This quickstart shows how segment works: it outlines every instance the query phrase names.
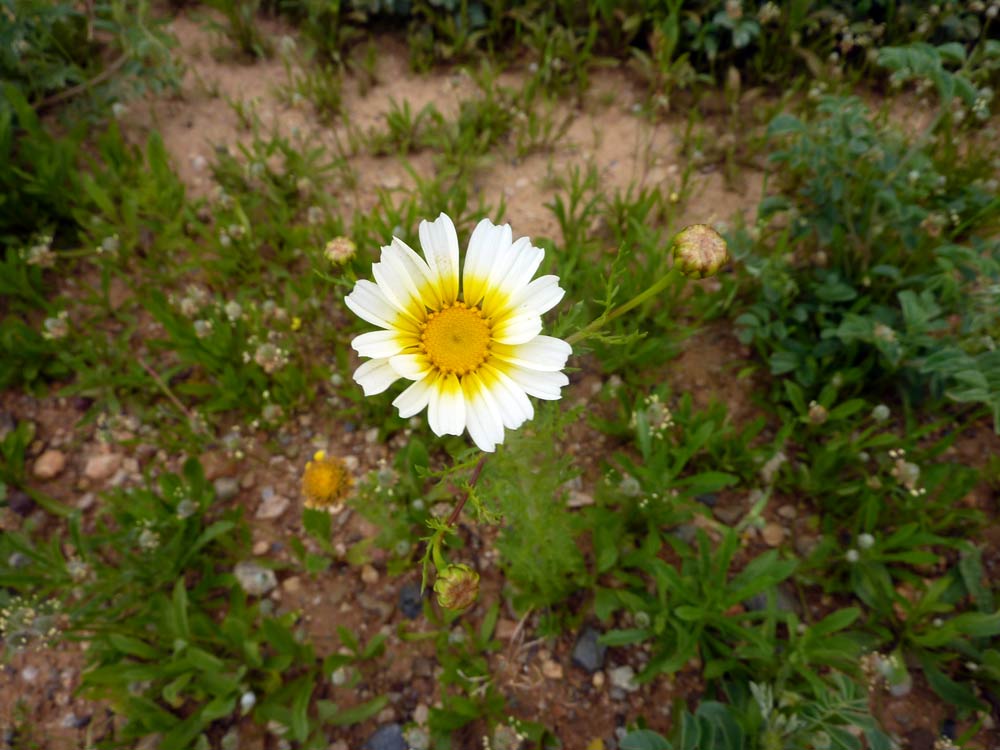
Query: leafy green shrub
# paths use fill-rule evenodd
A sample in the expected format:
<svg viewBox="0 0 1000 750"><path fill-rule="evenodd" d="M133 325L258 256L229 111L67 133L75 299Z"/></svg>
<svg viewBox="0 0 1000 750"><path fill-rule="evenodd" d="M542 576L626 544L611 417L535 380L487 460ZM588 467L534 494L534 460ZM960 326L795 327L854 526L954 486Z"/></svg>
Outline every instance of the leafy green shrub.
<svg viewBox="0 0 1000 750"><path fill-rule="evenodd" d="M1 0L0 14L5 20L0 26L0 77L14 87L35 107L59 104L87 95L87 100L101 108L150 90L158 91L177 82L179 71L168 53L173 39L162 30L163 23L150 18L146 4L135 0L90 3L85 10L71 3L55 3L44 0ZM0 113L7 108L0 99Z"/></svg>
<svg viewBox="0 0 1000 750"><path fill-rule="evenodd" d="M791 376L813 399L826 384L835 383L842 396L866 394L875 398L895 387L912 404L953 392L958 400L985 402L999 416L1000 396L989 367L1000 320L994 289L1000 276L1000 243L977 235L991 227L999 202L986 181L984 161L973 157L963 160L948 146L936 148L924 140L910 143L887 124L873 119L859 99L822 97L813 120L782 114L771 123L770 134L783 139L784 146L771 156L779 168L781 192L763 200L759 220L769 229L755 245L746 233L736 237L735 252L743 257L751 296L737 319L741 340L754 345L774 376Z"/></svg>

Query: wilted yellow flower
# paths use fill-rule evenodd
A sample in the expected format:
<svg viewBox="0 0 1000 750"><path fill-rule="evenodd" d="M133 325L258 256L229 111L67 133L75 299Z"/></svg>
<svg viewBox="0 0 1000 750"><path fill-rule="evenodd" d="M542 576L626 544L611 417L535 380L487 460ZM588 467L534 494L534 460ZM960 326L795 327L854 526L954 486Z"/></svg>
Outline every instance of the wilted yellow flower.
<svg viewBox="0 0 1000 750"><path fill-rule="evenodd" d="M462 611L470 607L477 600L479 588L479 574L468 566L464 564L453 564L440 571L433 587L438 603L442 608L455 611Z"/></svg>
<svg viewBox="0 0 1000 750"><path fill-rule="evenodd" d="M353 481L344 462L337 457L329 457L322 450L315 453L312 460L307 463L302 478L302 492L305 497L305 507L312 509L329 509L338 507L346 497L353 485Z"/></svg>

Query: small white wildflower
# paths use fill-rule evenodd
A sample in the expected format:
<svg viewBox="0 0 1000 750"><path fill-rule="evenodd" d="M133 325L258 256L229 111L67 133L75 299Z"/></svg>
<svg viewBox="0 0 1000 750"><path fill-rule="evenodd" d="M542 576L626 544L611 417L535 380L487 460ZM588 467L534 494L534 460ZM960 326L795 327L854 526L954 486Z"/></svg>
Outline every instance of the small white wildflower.
<svg viewBox="0 0 1000 750"><path fill-rule="evenodd" d="M242 318L243 312L242 306L237 301L230 301L225 305L224 312L231 322L235 322Z"/></svg>
<svg viewBox="0 0 1000 750"><path fill-rule="evenodd" d="M875 539L873 535L869 533L861 533L857 539L857 545L862 550L867 550L872 548L875 543Z"/></svg>
<svg viewBox="0 0 1000 750"><path fill-rule="evenodd" d="M256 703L256 697L253 691L246 691L241 695L240 702L241 710L243 714L247 714L253 708Z"/></svg>
<svg viewBox="0 0 1000 750"><path fill-rule="evenodd" d="M853 564L859 562L860 556L858 550L852 548L847 550L845 554L845 558L847 562Z"/></svg>
<svg viewBox="0 0 1000 750"><path fill-rule="evenodd" d="M62 311L55 317L46 318L43 322L43 329L42 336L47 340L57 340L65 338L69 334L68 315L67 311Z"/></svg>
<svg viewBox="0 0 1000 750"><path fill-rule="evenodd" d="M200 339L206 338L212 333L213 325L211 321L202 319L194 321L193 325L196 337Z"/></svg>
<svg viewBox="0 0 1000 750"><path fill-rule="evenodd" d="M891 413L889 407L884 404L878 404L871 410L871 418L877 422L883 422L889 419Z"/></svg>

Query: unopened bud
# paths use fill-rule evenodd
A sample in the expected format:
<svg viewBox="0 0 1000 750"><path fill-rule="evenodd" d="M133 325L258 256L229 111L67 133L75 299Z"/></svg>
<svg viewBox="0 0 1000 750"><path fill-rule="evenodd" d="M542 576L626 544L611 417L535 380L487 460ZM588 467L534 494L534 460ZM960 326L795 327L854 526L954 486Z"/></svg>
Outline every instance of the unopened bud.
<svg viewBox="0 0 1000 750"><path fill-rule="evenodd" d="M810 403L808 413L808 418L811 423L815 425L821 425L827 421L829 415L827 409L817 402L814 401Z"/></svg>
<svg viewBox="0 0 1000 750"><path fill-rule="evenodd" d="M442 608L455 611L463 611L472 605L478 597L479 585L479 574L468 566L463 564L455 564L448 566L439 573L433 587L439 604Z"/></svg>
<svg viewBox="0 0 1000 750"><path fill-rule="evenodd" d="M672 252L676 266L681 273L691 278L699 279L714 275L729 261L729 253L725 239L716 231L707 225L695 224L685 228L675 236L672 247Z"/></svg>

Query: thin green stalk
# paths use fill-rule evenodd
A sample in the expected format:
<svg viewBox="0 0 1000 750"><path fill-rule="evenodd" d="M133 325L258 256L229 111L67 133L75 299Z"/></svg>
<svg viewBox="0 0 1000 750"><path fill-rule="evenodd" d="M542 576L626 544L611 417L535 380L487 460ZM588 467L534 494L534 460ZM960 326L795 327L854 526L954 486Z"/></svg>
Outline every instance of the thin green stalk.
<svg viewBox="0 0 1000 750"><path fill-rule="evenodd" d="M572 345L587 338L603 328L606 324L637 307L664 290L679 274L674 264L667 273L645 290L632 299L609 312L601 315L579 331L566 339L567 343Z"/></svg>

